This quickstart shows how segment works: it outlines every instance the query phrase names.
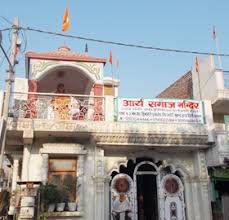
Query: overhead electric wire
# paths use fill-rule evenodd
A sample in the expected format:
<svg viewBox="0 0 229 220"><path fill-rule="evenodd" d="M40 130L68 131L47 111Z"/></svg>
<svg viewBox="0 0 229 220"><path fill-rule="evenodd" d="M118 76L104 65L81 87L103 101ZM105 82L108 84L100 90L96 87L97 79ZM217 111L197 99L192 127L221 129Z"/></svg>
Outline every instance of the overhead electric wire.
<svg viewBox="0 0 229 220"><path fill-rule="evenodd" d="M4 55L2 59L0 62L0 67L2 67L3 63L6 58ZM10 46L6 52L6 53L9 57Z"/></svg>
<svg viewBox="0 0 229 220"><path fill-rule="evenodd" d="M0 29L1 32L7 31L13 29L11 27L9 28Z"/></svg>
<svg viewBox="0 0 229 220"><path fill-rule="evenodd" d="M8 62L11 69L13 70L13 66L8 56L6 51L4 49L2 45L0 43L0 48Z"/></svg>
<svg viewBox="0 0 229 220"><path fill-rule="evenodd" d="M191 54L200 55L209 55L225 57L229 57L229 54L223 53L204 52L200 51L192 50L185 50L177 49L165 48L149 46L128 43L118 42L107 40L103 40L92 38L79 36L75 35L65 34L57 32L47 31L39 29L28 27L21 27L19 28L25 30L30 31L37 32L45 34L70 38L81 40L97 42L97 43L110 44L114 45L121 46L136 48L144 49L161 51L177 53Z"/></svg>
<svg viewBox="0 0 229 220"><path fill-rule="evenodd" d="M23 50L21 45L20 50L20 51L23 55L26 51L27 47L27 42L28 44L27 40L27 36L25 30L21 30L20 29L19 34L21 34L22 38L22 41L24 44Z"/></svg>
<svg viewBox="0 0 229 220"><path fill-rule="evenodd" d="M0 18L4 20L6 22L11 25L13 25L13 21L12 23L10 20L3 16L0 16Z"/></svg>
<svg viewBox="0 0 229 220"><path fill-rule="evenodd" d="M161 51L165 52L180 53L186 54L205 55L209 55L225 57L229 57L229 54L225 53L220 53L208 52L193 50L187 50L168 48L156 47L143 45L137 44L127 43L114 41L97 39L95 38L84 37L75 35L65 34L58 32L48 31L35 28L27 27L20 27L19 29L26 31L30 31L39 33L52 35L57 36L64 37L81 40L90 41L104 44L108 44L120 46L135 48L144 49ZM13 29L11 28L4 28L6 29L1 29L0 31L5 31Z"/></svg>

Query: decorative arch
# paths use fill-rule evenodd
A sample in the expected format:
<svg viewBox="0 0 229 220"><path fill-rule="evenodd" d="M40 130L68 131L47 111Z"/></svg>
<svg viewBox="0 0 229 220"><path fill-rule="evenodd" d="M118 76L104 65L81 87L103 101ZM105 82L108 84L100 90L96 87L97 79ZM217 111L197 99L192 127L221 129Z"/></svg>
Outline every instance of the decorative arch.
<svg viewBox="0 0 229 220"><path fill-rule="evenodd" d="M183 166L179 164L179 166L177 166L172 163L166 163L166 161L164 165L159 167L159 169L160 171L166 167L169 167L171 171L171 173L175 174L173 173L177 172L179 173L181 178L184 179L186 179L190 177L190 174L188 170Z"/></svg>
<svg viewBox="0 0 229 220"><path fill-rule="evenodd" d="M160 202L160 215L162 219L168 220L172 219L181 220L186 220L185 209L184 186L180 177L174 174L170 173L163 176L160 182L159 198Z"/></svg>
<svg viewBox="0 0 229 220"><path fill-rule="evenodd" d="M152 166L152 168L153 166L156 171L156 175L157 175L159 170L157 166L152 162L148 161L143 161L139 163L138 163L135 168L134 173L134 177L135 177L138 170L142 165L147 164Z"/></svg>
<svg viewBox="0 0 229 220"><path fill-rule="evenodd" d="M94 84L98 81L98 76L95 75L90 69L75 63L55 63L53 60L54 64L48 65L40 71L39 70L35 76L35 79L38 83L38 92L46 92L51 93L55 92L58 84L61 83L65 85L66 93L71 94L77 94L90 95L90 93Z"/></svg>
<svg viewBox="0 0 229 220"><path fill-rule="evenodd" d="M150 161L145 158L146 159L136 164L133 175L134 183L134 187L135 191L134 196L134 219L138 219L139 218L137 217L142 215L141 207L140 209L142 203L140 198L142 193L142 200L144 200L144 191L143 193L138 191L138 187L140 186L138 182L138 178L146 178L142 176L150 176L152 185L150 184L149 191L149 193L155 195L150 198L153 198L154 196L158 197L158 186L160 179L159 170L160 164L158 168L157 164L153 161ZM151 201L152 205L151 209L154 210L151 214L156 218L158 219L159 207L158 198L156 202ZM144 167L144 165L149 165L154 169L150 170L149 171L149 167ZM139 168L143 167L143 169Z"/></svg>
<svg viewBox="0 0 229 220"><path fill-rule="evenodd" d="M74 70L78 71L85 75L85 77L89 78L91 81L95 82L97 80L94 74L90 72L89 71L89 70L79 65L72 63L55 63L52 65L48 66L42 70L43 71L38 72L35 78L36 80L40 80L45 77L45 76L51 72L55 71L56 70L66 68L70 68Z"/></svg>
<svg viewBox="0 0 229 220"><path fill-rule="evenodd" d="M119 173L119 170L121 165L126 166L127 166L128 160L117 160L119 161L115 161L112 165L111 168L108 168L107 175L111 176L113 172L115 172Z"/></svg>

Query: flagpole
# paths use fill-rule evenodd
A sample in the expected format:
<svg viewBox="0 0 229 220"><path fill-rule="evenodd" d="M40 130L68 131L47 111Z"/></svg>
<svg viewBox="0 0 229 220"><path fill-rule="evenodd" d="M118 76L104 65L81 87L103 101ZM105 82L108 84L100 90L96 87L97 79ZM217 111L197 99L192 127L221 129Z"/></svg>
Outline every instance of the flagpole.
<svg viewBox="0 0 229 220"><path fill-rule="evenodd" d="M116 59L116 70L115 68L116 72L115 72L117 76L117 79L119 79L119 70L118 72L119 66L119 62L120 64L119 59Z"/></svg>
<svg viewBox="0 0 229 220"><path fill-rule="evenodd" d="M219 44L219 40L217 36L216 35L215 41L216 47L216 51L218 55L217 54L218 60L218 64L220 69L224 69L222 67L222 63L221 58L219 54L220 54Z"/></svg>
<svg viewBox="0 0 229 220"><path fill-rule="evenodd" d="M219 41L218 34L216 30L215 26L213 26L213 38L215 42L216 49L216 53L219 55L217 55L219 68L222 69L222 63L220 55L219 56L220 52Z"/></svg>
<svg viewBox="0 0 229 220"><path fill-rule="evenodd" d="M114 97L115 96L114 85L114 81L113 83L114 79L114 75L113 66L113 60L112 51L110 48L109 61L110 65L111 63L111 67L112 81L112 89L114 93Z"/></svg>
<svg viewBox="0 0 229 220"><path fill-rule="evenodd" d="M202 96L201 91L200 81L199 72L197 72L198 80L199 93L199 97L201 101L202 100Z"/></svg>
<svg viewBox="0 0 229 220"><path fill-rule="evenodd" d="M113 65L112 64L114 63L111 63L111 67L112 79L112 89L114 93L114 97L115 96L114 85L114 78Z"/></svg>
<svg viewBox="0 0 229 220"><path fill-rule="evenodd" d="M198 58L196 55L195 67L197 75L198 83L199 95L199 99L202 100L201 88L200 83L200 78L199 74L200 76L199 72L200 74L199 67L199 63Z"/></svg>

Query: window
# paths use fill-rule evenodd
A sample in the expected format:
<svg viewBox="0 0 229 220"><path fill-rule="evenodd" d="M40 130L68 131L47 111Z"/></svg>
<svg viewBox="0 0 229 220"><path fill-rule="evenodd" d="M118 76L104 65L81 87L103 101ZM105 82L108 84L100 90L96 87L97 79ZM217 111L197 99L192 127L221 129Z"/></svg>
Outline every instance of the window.
<svg viewBox="0 0 229 220"><path fill-rule="evenodd" d="M76 176L77 164L77 160L75 159L50 159L49 162L49 182L57 185L62 188L65 188L67 191L69 196L69 200L71 201L75 201L76 197Z"/></svg>

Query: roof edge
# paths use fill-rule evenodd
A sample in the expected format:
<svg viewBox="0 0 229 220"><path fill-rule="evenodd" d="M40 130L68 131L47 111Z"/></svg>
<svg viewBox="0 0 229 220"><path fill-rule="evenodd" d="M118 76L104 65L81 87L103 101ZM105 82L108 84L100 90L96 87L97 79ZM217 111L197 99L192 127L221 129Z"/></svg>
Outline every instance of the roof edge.
<svg viewBox="0 0 229 220"><path fill-rule="evenodd" d="M107 59L103 58L99 58L87 56L76 56L78 57L70 56L66 56L65 58L63 54L63 56L59 55L59 56L52 54L39 53L31 51L27 51L25 55L27 59L36 59L51 60L55 60L72 61L81 61L99 63L104 63L104 65L107 61Z"/></svg>

